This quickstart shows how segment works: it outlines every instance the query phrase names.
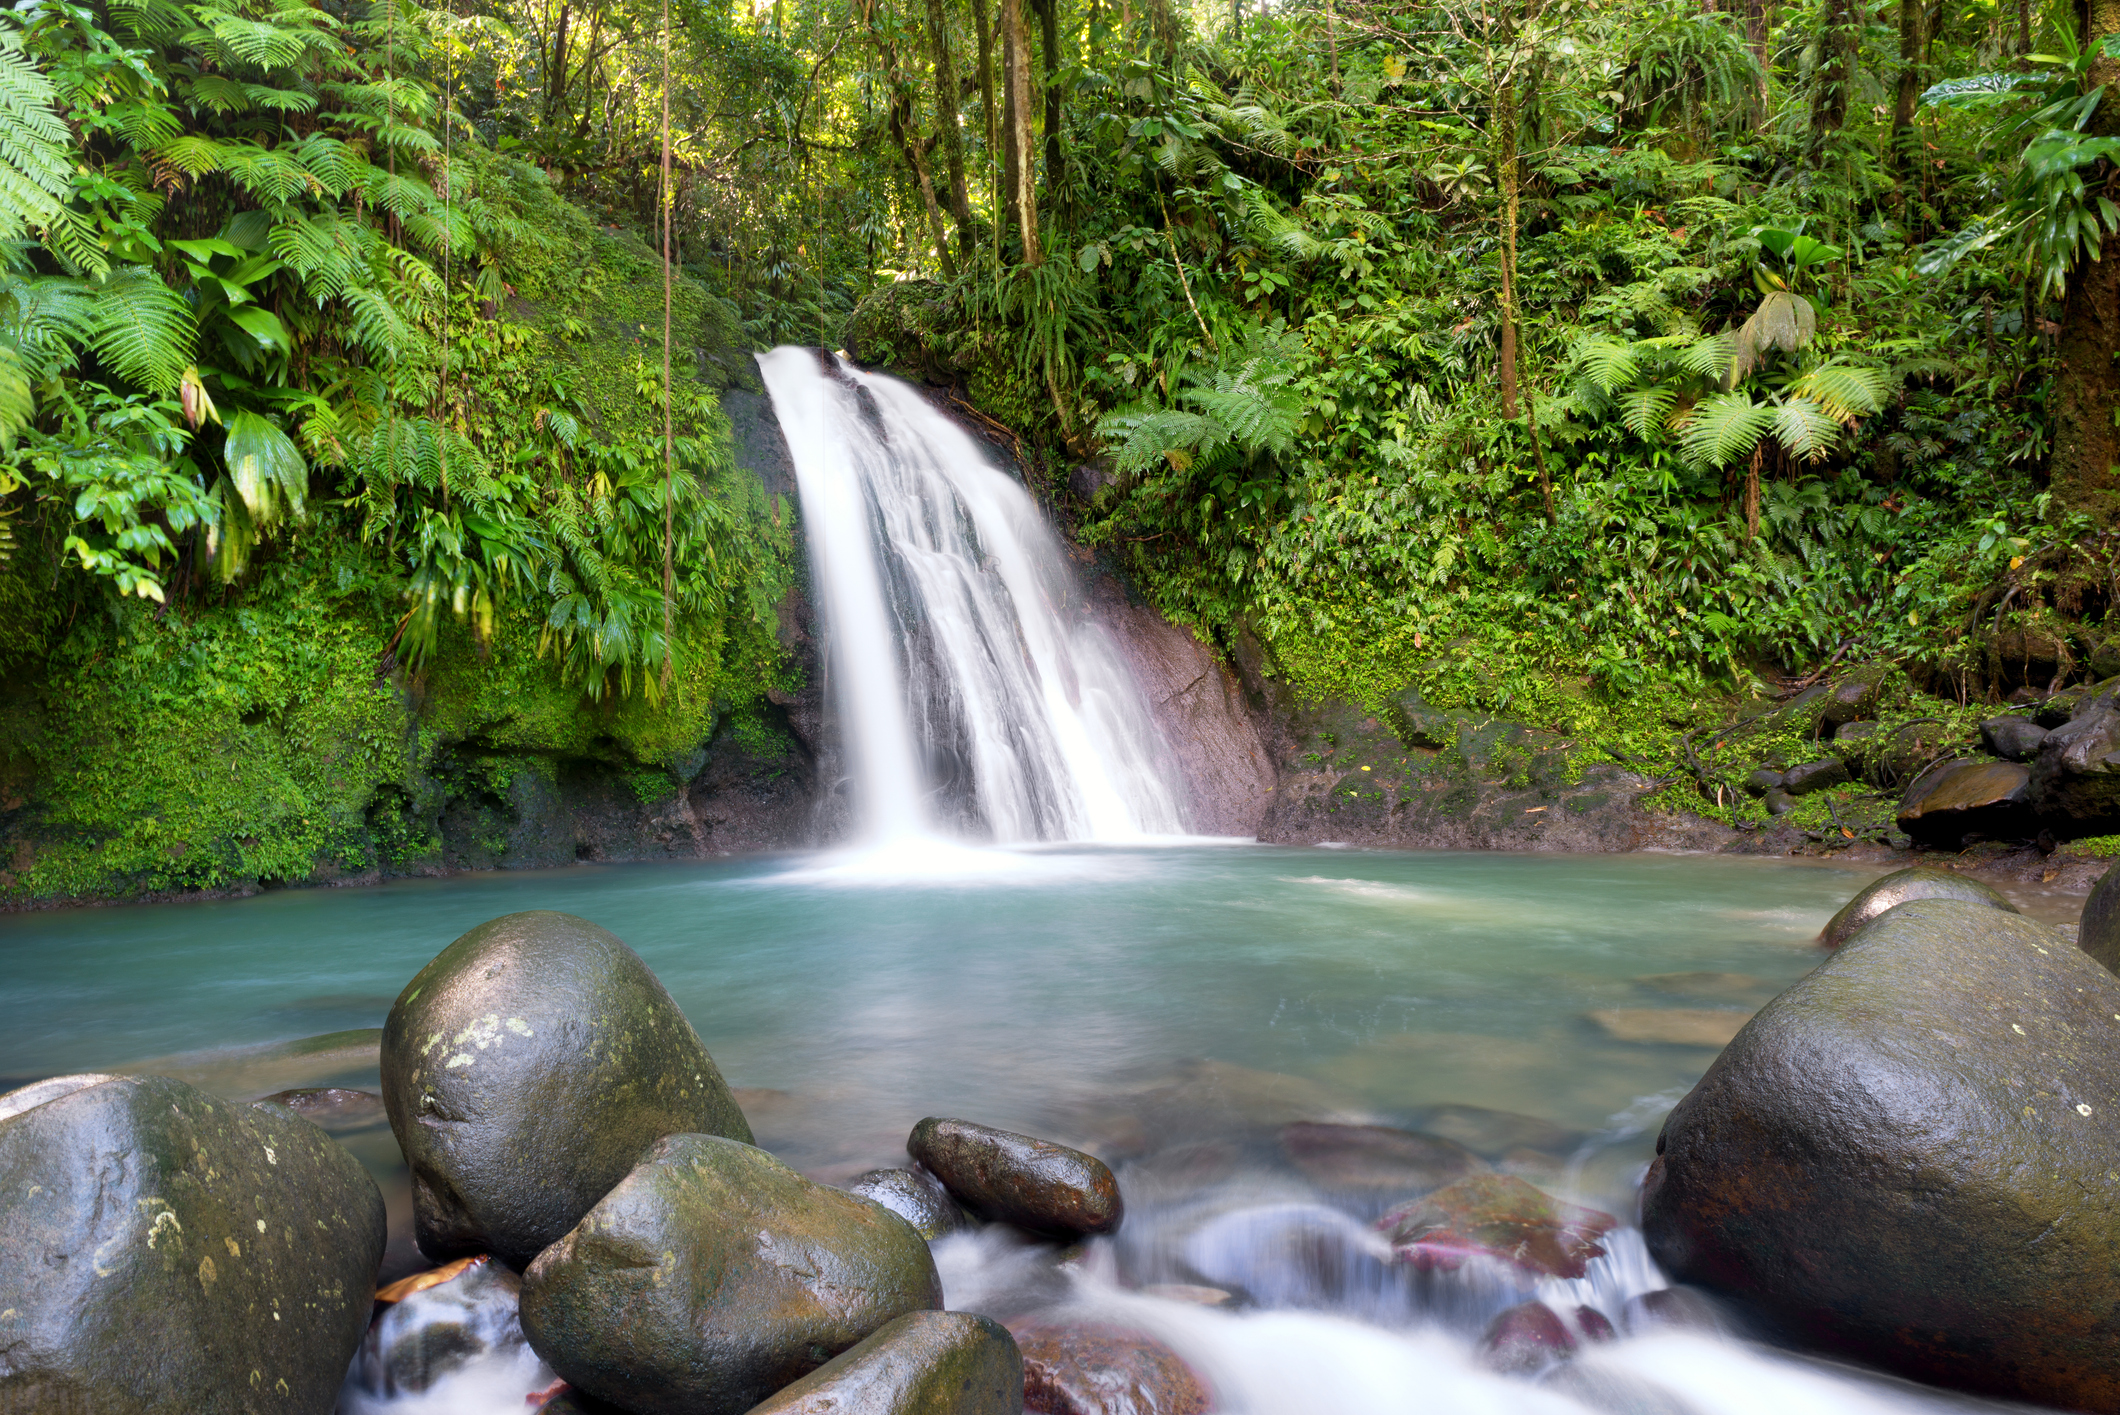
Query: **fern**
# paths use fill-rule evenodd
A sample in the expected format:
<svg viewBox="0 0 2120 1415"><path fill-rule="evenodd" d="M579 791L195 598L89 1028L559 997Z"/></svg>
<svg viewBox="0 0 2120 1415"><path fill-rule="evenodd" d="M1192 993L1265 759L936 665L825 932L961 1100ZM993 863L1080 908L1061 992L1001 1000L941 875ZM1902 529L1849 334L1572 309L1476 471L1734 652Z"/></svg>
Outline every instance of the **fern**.
<svg viewBox="0 0 2120 1415"><path fill-rule="evenodd" d="M1849 425L1880 410L1895 380L1882 370L1833 360L1819 365L1791 383L1788 390L1792 395L1813 401L1837 422Z"/></svg>
<svg viewBox="0 0 2120 1415"><path fill-rule="evenodd" d="M1725 392L1698 404L1687 418L1682 429L1682 447L1688 459L1697 466L1723 468L1748 455L1774 423L1775 405L1756 403L1744 392Z"/></svg>
<svg viewBox="0 0 2120 1415"><path fill-rule="evenodd" d="M1637 374L1640 361L1634 346L1624 341L1607 337L1590 337L1577 346L1574 362L1579 372L1601 393L1609 395L1633 381Z"/></svg>
<svg viewBox="0 0 2120 1415"><path fill-rule="evenodd" d="M197 331L190 305L148 267L128 266L112 271L92 287L94 296L88 335L96 354L123 378L156 393L169 393L177 387L186 368L192 363Z"/></svg>
<svg viewBox="0 0 2120 1415"><path fill-rule="evenodd" d="M72 193L71 135L54 110L56 95L51 81L39 71L24 50L21 35L11 27L0 27L0 240L17 240L26 229L48 229L58 224Z"/></svg>
<svg viewBox="0 0 2120 1415"><path fill-rule="evenodd" d="M1824 458L1836 442L1842 430L1841 425L1821 404L1807 397L1790 397L1781 402L1774 412L1772 430L1778 442L1790 455L1806 461L1816 461Z"/></svg>

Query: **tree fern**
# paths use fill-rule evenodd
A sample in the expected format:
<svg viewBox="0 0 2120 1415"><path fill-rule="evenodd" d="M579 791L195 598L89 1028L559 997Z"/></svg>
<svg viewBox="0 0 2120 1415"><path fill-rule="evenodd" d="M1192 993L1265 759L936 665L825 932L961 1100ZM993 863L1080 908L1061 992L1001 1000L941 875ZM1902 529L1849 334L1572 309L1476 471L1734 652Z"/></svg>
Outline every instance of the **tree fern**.
<svg viewBox="0 0 2120 1415"><path fill-rule="evenodd" d="M1832 360L1821 364L1800 376L1788 386L1789 394L1816 402L1829 416L1843 424L1851 424L1880 410L1896 380L1884 370Z"/></svg>
<svg viewBox="0 0 2120 1415"><path fill-rule="evenodd" d="M1772 431L1778 443L1792 456L1804 461L1815 461L1823 459L1838 440L1842 430L1841 424L1819 403L1808 397L1786 397L1774 410Z"/></svg>
<svg viewBox="0 0 2120 1415"><path fill-rule="evenodd" d="M1688 460L1699 466L1723 468L1748 455L1774 423L1774 405L1757 403L1742 391L1722 393L1695 406L1681 429L1682 446Z"/></svg>
<svg viewBox="0 0 2120 1415"><path fill-rule="evenodd" d="M0 239L17 240L25 230L53 228L72 195L71 135L54 110L55 94L52 84L24 51L21 36L11 25L0 26Z"/></svg>

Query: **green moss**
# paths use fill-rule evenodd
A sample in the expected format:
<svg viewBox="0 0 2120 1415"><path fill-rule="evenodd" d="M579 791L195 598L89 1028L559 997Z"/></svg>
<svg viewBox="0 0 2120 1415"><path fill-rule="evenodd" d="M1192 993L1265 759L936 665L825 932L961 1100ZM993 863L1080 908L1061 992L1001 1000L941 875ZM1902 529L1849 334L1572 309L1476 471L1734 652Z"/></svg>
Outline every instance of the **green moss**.
<svg viewBox="0 0 2120 1415"><path fill-rule="evenodd" d="M2066 847L2070 853L2097 858L2120 858L2120 834L2080 838L2069 841Z"/></svg>

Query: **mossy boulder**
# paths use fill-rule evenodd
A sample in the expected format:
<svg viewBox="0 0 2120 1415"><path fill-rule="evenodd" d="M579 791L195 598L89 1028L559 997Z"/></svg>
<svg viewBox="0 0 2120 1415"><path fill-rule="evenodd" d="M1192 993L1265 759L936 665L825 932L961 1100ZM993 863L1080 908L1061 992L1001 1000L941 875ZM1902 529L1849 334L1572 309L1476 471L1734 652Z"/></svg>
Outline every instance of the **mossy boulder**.
<svg viewBox="0 0 2120 1415"><path fill-rule="evenodd" d="M0 1098L0 1409L126 1415L329 1415L366 1325L385 1238L384 1200L360 1164L320 1129L281 1105L228 1103L171 1078L83 1076Z"/></svg>
<svg viewBox="0 0 2120 1415"><path fill-rule="evenodd" d="M1643 1190L1643 1230L1653 1256L1671 1277L1729 1295L1786 1336L1938 1384L2093 1412L2120 1408L2120 1184L2120 981L2049 928L1980 903L1925 898L1891 908L1758 1014L1669 1116Z"/></svg>
<svg viewBox="0 0 2120 1415"><path fill-rule="evenodd" d="M496 918L461 936L415 976L398 999L383 1030L381 1085L394 1132L412 1172L418 1246L435 1261L488 1251L518 1269L567 1232L666 1135L698 1132L749 1142L752 1133L710 1056L690 1024L642 960L613 935L585 919L538 910Z"/></svg>
<svg viewBox="0 0 2120 1415"><path fill-rule="evenodd" d="M806 1180L764 1151L724 1138L689 1133L666 1138L570 1232L539 1255L524 1276L521 1311L522 1326L536 1352L572 1385L639 1415L738 1415L905 1314L941 1308L941 1284L926 1243L910 1225L877 1203Z"/></svg>
<svg viewBox="0 0 2120 1415"><path fill-rule="evenodd" d="M1018 1415L1025 1409L1025 1367L1011 1334L992 1319L968 1312L921 1311L895 1319L852 1348L754 1407L749 1415L983 1415Z"/></svg>
<svg viewBox="0 0 2120 1415"><path fill-rule="evenodd" d="M1817 941L1823 947L1836 949L1888 910L1916 899L1954 899L2014 914L2020 911L1994 888L1974 879L1930 867L1912 867L1884 875L1856 893L1827 923Z"/></svg>
<svg viewBox="0 0 2120 1415"><path fill-rule="evenodd" d="M2106 685L2076 706L2067 721L2053 728L2040 743L2030 769L2028 796L2045 826L2064 837L2106 833L2120 817L2120 685Z"/></svg>
<svg viewBox="0 0 2120 1415"><path fill-rule="evenodd" d="M2086 899L2080 918L2078 942L2081 949L2109 971L2120 974L2120 864L2114 864L2101 876Z"/></svg>

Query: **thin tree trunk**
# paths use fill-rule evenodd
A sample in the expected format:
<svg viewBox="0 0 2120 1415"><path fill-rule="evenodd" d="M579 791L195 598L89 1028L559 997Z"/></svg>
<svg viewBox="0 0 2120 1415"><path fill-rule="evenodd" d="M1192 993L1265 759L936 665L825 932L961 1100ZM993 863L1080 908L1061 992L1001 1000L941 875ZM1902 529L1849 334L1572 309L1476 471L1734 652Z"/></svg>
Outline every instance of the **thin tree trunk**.
<svg viewBox="0 0 2120 1415"><path fill-rule="evenodd" d="M990 158L996 149L998 141L993 73L993 37L986 0L969 0L978 46L978 80L981 98L984 136Z"/></svg>
<svg viewBox="0 0 2120 1415"><path fill-rule="evenodd" d="M565 109L565 99L568 86L568 44L571 7L562 4L555 27L550 61L547 72L548 85L545 114L548 125L554 123Z"/></svg>
<svg viewBox="0 0 2120 1415"><path fill-rule="evenodd" d="M1027 34L1021 0L1002 0L1001 15L1005 180L1008 190L1008 211L1019 231L1023 248L1022 264L1035 267L1043 262L1039 243L1034 151L1031 124L1032 101Z"/></svg>
<svg viewBox="0 0 2120 1415"><path fill-rule="evenodd" d="M2064 296L2057 350L2057 391L2050 481L2057 498L2066 508L2084 510L2106 525L2120 519L2120 434L2114 426L2116 408L2120 408L2120 367L2114 355L2120 348L2120 252L2109 242L2100 260L2080 260L2069 277ZM2087 50L2120 31L2120 0L2076 0L2077 30ZM2085 88L2120 85L2120 60L2099 55L2084 78ZM2093 114L2086 130L2097 136L2120 135L2120 106L2111 102L2109 97ZM2108 180L2111 164L2100 162L2093 181Z"/></svg>
<svg viewBox="0 0 2120 1415"><path fill-rule="evenodd" d="M960 253L968 257L973 245L973 218L966 185L964 151L958 113L960 93L948 40L945 0L927 0L926 9L934 75L936 120L948 179L949 208L956 226Z"/></svg>
<svg viewBox="0 0 2120 1415"><path fill-rule="evenodd" d="M902 73L894 47L877 23L875 0L863 0L862 13L878 52L889 91L888 128L915 179L940 267L945 278L955 278L956 266L950 252L945 223L926 162L912 101L913 83Z"/></svg>
<svg viewBox="0 0 2120 1415"><path fill-rule="evenodd" d="M1855 46L1859 38L1858 19L1851 0L1827 0L1821 22L1821 64L1814 78L1809 121L1808 158L1814 167L1822 159L1827 142L1845 126L1854 74Z"/></svg>
<svg viewBox="0 0 2120 1415"><path fill-rule="evenodd" d="M1233 44L1242 41L1243 0L1232 0L1231 7L1231 38Z"/></svg>
<svg viewBox="0 0 2120 1415"><path fill-rule="evenodd" d="M1758 109L1757 125L1767 122L1770 96L1769 87L1771 60L1767 39L1771 28L1770 0L1745 0L1744 19L1747 43L1753 54L1759 70Z"/></svg>
<svg viewBox="0 0 2120 1415"><path fill-rule="evenodd" d="M1063 102L1058 83L1061 61L1057 18L1058 0L1031 0L1039 22L1042 65L1045 189L1049 196L1060 190L1064 173L1061 140L1063 117Z"/></svg>
<svg viewBox="0 0 2120 1415"><path fill-rule="evenodd" d="M1896 171L1905 172L1914 142L1912 129L1920 94L1926 88L1925 73L1927 54L1927 0L1898 0L1899 68L1886 162Z"/></svg>
<svg viewBox="0 0 2120 1415"><path fill-rule="evenodd" d="M1517 144L1518 100L1513 72L1514 24L1504 21L1502 41L1507 48L1496 88L1494 114L1495 168L1503 199L1501 239L1501 292L1502 318L1498 372L1502 417L1513 420L1517 415L1518 363L1515 275L1520 193Z"/></svg>
<svg viewBox="0 0 2120 1415"><path fill-rule="evenodd" d="M2031 0L2017 0L2017 12L2018 28L2017 51L2021 56L2031 53L2033 40L2032 29L2032 9Z"/></svg>

